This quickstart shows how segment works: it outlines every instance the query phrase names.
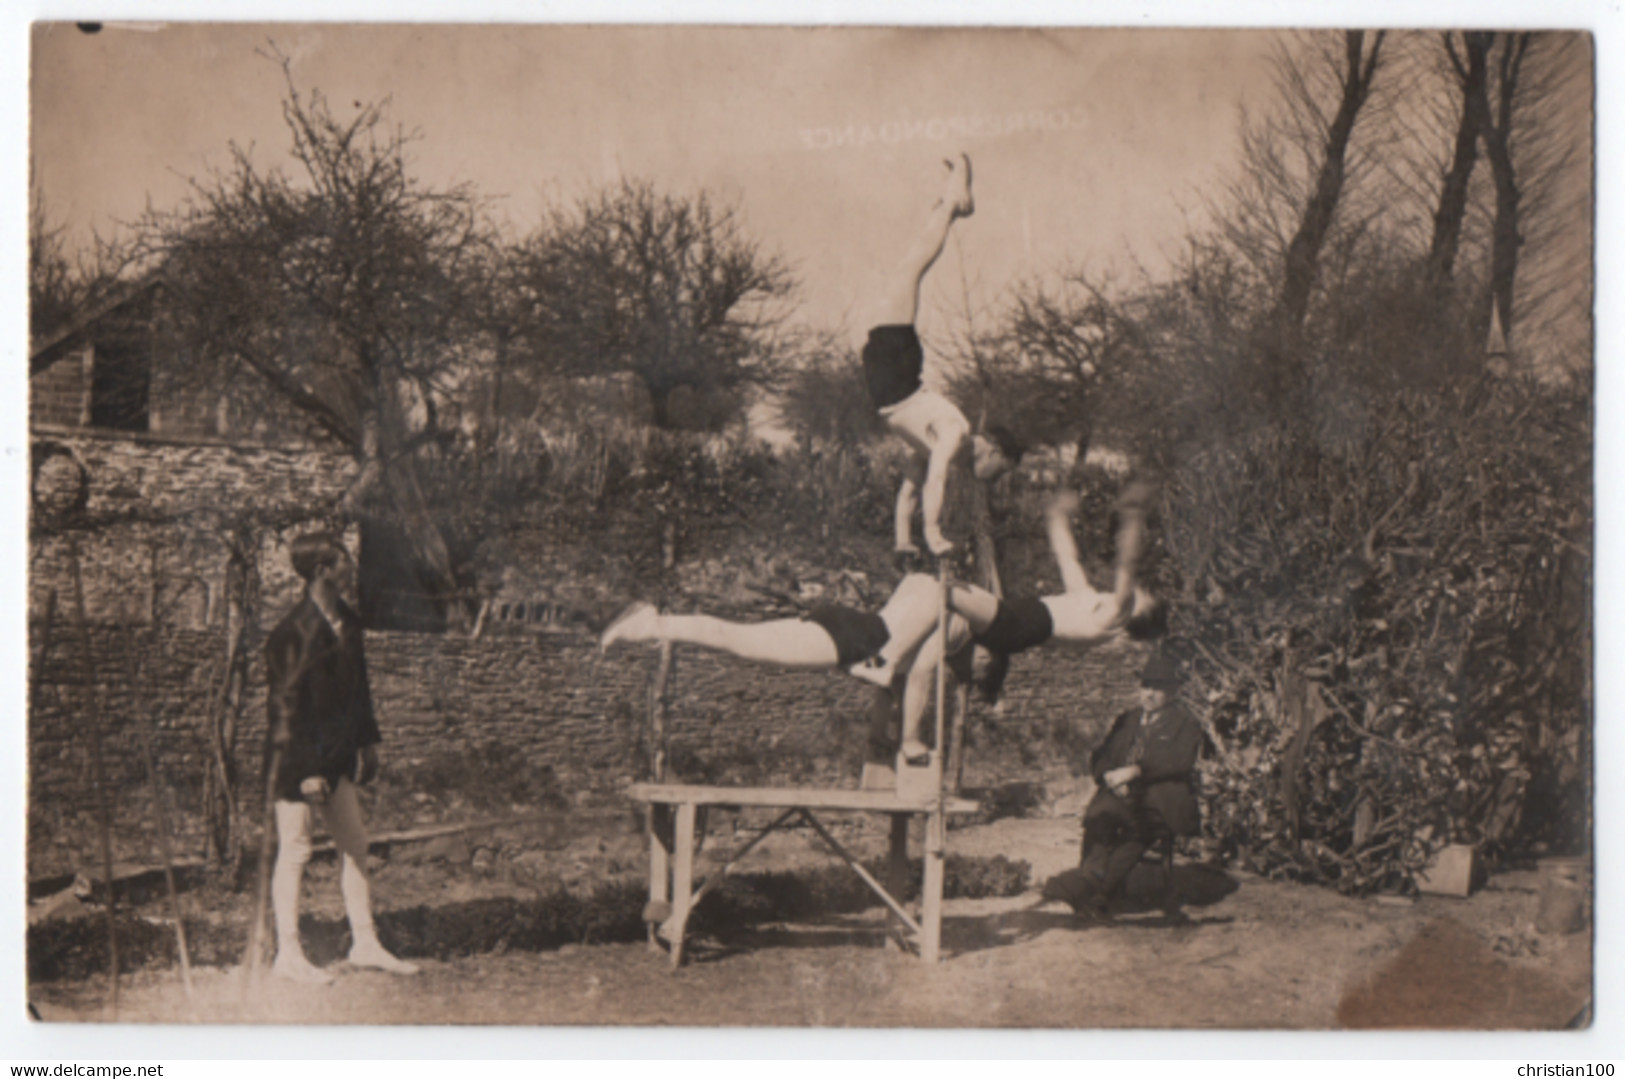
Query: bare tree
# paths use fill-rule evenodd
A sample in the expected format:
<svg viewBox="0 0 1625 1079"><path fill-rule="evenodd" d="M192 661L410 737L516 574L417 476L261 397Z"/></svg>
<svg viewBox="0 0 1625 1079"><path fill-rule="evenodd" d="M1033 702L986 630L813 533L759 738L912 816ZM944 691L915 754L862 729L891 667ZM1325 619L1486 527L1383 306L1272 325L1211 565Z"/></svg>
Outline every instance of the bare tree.
<svg viewBox="0 0 1625 1079"><path fill-rule="evenodd" d="M1509 347L1538 311L1537 321L1546 322L1552 307L1586 306L1589 295L1589 186L1585 170L1576 168L1590 133L1590 65L1582 34L1518 32L1486 34L1487 71L1484 83L1469 100L1482 137L1491 175L1489 246L1485 287L1474 317L1480 334L1487 329L1493 310ZM1524 265L1533 259L1541 271L1528 277Z"/></svg>
<svg viewBox="0 0 1625 1079"><path fill-rule="evenodd" d="M629 373L648 389L656 428L673 426L672 395L681 386L700 396L733 396L746 386L768 384L782 371L782 331L794 282L786 266L748 237L735 209L716 203L704 193L687 198L662 193L647 182L628 181L560 210L515 253L517 320L532 364L564 378Z"/></svg>
<svg viewBox="0 0 1625 1079"><path fill-rule="evenodd" d="M1468 100L1483 138L1495 185L1495 207L1489 293L1491 302L1500 318L1502 332L1510 344L1514 324L1513 291L1518 262L1520 193L1511 149L1514 104L1517 99L1520 74L1533 36L1530 32L1499 34L1499 49L1495 59L1495 92L1493 105L1487 81Z"/></svg>
<svg viewBox="0 0 1625 1079"><path fill-rule="evenodd" d="M47 206L37 186L30 183L28 272L30 337L38 340L64 324L76 307L80 290L75 279L73 264L66 253L65 226L51 221Z"/></svg>
<svg viewBox="0 0 1625 1079"><path fill-rule="evenodd" d="M339 119L320 92L302 96L289 77L283 110L300 176L257 166L246 149L233 144L229 169L192 182L191 195L173 212L149 211L137 227L142 251L163 275L177 301L177 332L190 353L185 377L278 403L351 452L363 467L346 507L364 518L363 573L366 581L367 534L403 533L422 589L444 600L456 587L450 556L418 486L413 453L444 436L438 414L478 339L475 302L490 240L480 202L467 187L429 190L412 177L406 151L415 137L387 121L387 103L361 106L351 119Z"/></svg>

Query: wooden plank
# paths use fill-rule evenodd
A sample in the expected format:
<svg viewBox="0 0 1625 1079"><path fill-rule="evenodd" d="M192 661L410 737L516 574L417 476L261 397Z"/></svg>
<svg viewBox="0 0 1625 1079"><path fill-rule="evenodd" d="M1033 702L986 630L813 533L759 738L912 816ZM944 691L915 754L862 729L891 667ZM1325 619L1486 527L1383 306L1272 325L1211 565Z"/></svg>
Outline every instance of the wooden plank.
<svg viewBox="0 0 1625 1079"><path fill-rule="evenodd" d="M844 848L810 812L803 808L798 810L801 816L817 833L837 856L841 858L906 926L918 935L921 931L920 927L880 883L868 871L859 860Z"/></svg>
<svg viewBox="0 0 1625 1079"><path fill-rule="evenodd" d="M692 806L705 805L819 809L824 810L922 813L934 810L934 801L902 800L895 791L836 790L815 788L764 788L645 783L636 783L629 786L629 796L638 801ZM979 803L961 798L945 798L944 807L948 813L969 814L979 811Z"/></svg>
<svg viewBox="0 0 1625 1079"><path fill-rule="evenodd" d="M695 892L690 903L691 909L719 882L733 871L735 867L744 857L770 834L776 830L798 810L792 808L786 810L770 824L755 835L745 844L731 855L720 870L710 876Z"/></svg>

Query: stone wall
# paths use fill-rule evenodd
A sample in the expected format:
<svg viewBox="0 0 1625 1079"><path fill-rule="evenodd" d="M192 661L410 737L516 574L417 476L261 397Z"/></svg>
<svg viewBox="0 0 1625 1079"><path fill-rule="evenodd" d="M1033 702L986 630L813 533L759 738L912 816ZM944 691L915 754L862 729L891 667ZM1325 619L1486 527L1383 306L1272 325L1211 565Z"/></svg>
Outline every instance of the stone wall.
<svg viewBox="0 0 1625 1079"><path fill-rule="evenodd" d="M224 618L220 596L227 564L226 535L236 518L249 514L288 521L287 531L304 530L309 506L331 505L355 473L350 457L326 452L238 443L212 438L191 438L40 426L32 431L34 459L50 454L75 461L86 479L85 501L76 524L53 529L54 522L38 520L30 541L29 598L31 617L42 620L54 592L59 616L68 613L73 594L73 555L77 553L88 620L93 623L207 625ZM267 535L258 558L265 603L285 607L301 588L281 554L281 534Z"/></svg>
<svg viewBox="0 0 1625 1079"><path fill-rule="evenodd" d="M648 688L656 665L654 649L633 647L602 658L585 631L512 631L476 639L451 635L368 633L368 656L388 767L398 775L422 774L447 760L502 759L512 767L548 774L564 795L609 794L645 773ZM177 830L183 847L200 847L196 806L208 753L207 718L223 661L222 630L139 631L96 626L83 646L78 635L57 636L40 667L36 626L30 714L31 860L60 862L73 844L86 849L83 823L94 811L86 721L96 715L102 728L108 780L124 827L136 834L150 817L145 744L151 738L155 768L183 815ZM831 673L776 670L690 649L678 649L671 692L669 735L674 781L853 785L863 756L871 689L854 679ZM976 783L1000 783L1052 774L1067 763L1059 728L1070 725L1093 739L1132 698L1141 649L1125 644L1084 652L1053 649L1017 658L997 717L977 705L967 778ZM253 660L235 762L246 785L257 786L265 719L262 632L251 636Z"/></svg>

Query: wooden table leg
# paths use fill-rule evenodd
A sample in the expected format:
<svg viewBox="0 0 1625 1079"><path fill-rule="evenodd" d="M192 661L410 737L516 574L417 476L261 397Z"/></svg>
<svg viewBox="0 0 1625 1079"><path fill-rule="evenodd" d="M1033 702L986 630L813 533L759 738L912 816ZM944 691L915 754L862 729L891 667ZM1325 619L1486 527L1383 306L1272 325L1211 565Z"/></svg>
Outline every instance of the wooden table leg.
<svg viewBox="0 0 1625 1079"><path fill-rule="evenodd" d="M669 916L670 896L670 852L662 835L669 832L670 807L652 802L648 808L647 822L650 846L649 869L648 943L651 950L661 950L658 936L659 925Z"/></svg>
<svg viewBox="0 0 1625 1079"><path fill-rule="evenodd" d="M939 961L940 951L945 864L945 815L940 804L927 813L923 858L922 905L920 953L921 960L927 963Z"/></svg>
<svg viewBox="0 0 1625 1079"><path fill-rule="evenodd" d="M696 805L686 802L677 806L674 836L672 895L673 913L666 923L666 935L671 948L672 966L674 970L681 965L686 934L686 925L692 904L695 845Z"/></svg>
<svg viewBox="0 0 1625 1079"><path fill-rule="evenodd" d="M911 814L893 812L890 816L890 827L886 887L892 895L900 897L905 894L905 887L908 877L908 862L907 858L908 836ZM887 948L903 947L906 931L901 921L894 916L891 920L893 932L887 935Z"/></svg>

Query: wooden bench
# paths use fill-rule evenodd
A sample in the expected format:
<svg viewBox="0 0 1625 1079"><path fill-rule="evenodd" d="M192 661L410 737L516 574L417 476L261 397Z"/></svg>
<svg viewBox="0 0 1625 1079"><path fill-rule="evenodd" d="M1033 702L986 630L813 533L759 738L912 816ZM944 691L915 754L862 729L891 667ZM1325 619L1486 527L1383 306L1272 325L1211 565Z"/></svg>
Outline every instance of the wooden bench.
<svg viewBox="0 0 1625 1079"><path fill-rule="evenodd" d="M864 881L914 937L921 960L935 963L940 957L943 882L947 815L976 813L976 802L954 797L903 798L894 790L851 790L725 787L639 782L630 788L631 797L650 806L647 818L650 841L649 912L664 918L651 917L650 944L655 948L663 938L669 946L673 970L682 964L688 917L701 898L767 836L792 820L802 820ZM891 860L894 874L905 864L908 817L922 813L926 818L921 917L917 922L876 878L834 838L813 812L878 812L892 817ZM696 824L701 806L734 808L755 807L783 809L774 820L728 857L724 865L695 889ZM669 847L661 833L670 831Z"/></svg>

